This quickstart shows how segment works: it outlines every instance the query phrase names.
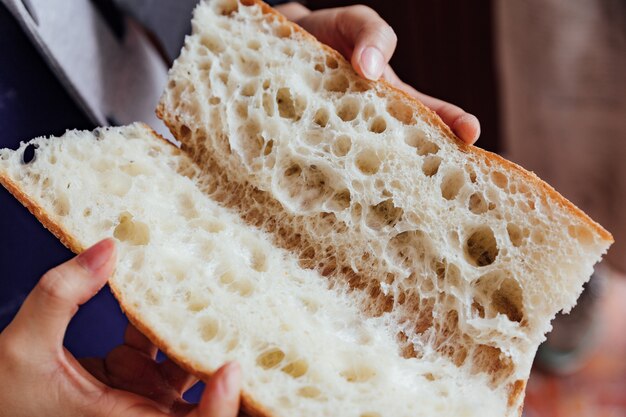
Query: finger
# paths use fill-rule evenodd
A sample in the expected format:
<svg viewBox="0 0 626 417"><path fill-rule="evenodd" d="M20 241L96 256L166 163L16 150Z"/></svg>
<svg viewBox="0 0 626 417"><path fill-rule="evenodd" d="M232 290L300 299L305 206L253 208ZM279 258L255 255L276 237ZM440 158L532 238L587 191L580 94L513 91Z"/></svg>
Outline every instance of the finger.
<svg viewBox="0 0 626 417"><path fill-rule="evenodd" d="M124 344L141 352L145 354L150 358L155 359L158 351L157 347L142 333L135 327L129 323L126 329L124 337Z"/></svg>
<svg viewBox="0 0 626 417"><path fill-rule="evenodd" d="M463 141L469 144L474 144L480 135L480 124L477 118L473 115L466 112L461 108L449 103L422 93L405 83L398 77L390 66L387 66L384 72L384 77L390 84L416 98L440 116L444 123L449 126L454 133Z"/></svg>
<svg viewBox="0 0 626 417"><path fill-rule="evenodd" d="M105 284L107 279L113 271L115 259L115 245L113 239L105 239L71 260L52 269L44 275L27 298L10 326L12 331L24 336L28 343L53 350L57 350L62 347L63 338L68 324L80 305L86 302L98 292Z"/></svg>
<svg viewBox="0 0 626 417"><path fill-rule="evenodd" d="M230 363L221 367L214 375L207 384L198 407L187 416L191 417L236 417L239 409L240 395L241 373L239 365L235 363Z"/></svg>
<svg viewBox="0 0 626 417"><path fill-rule="evenodd" d="M397 36L391 27L371 8L364 6L352 6L350 7L342 8L336 16L335 24L337 30L352 47L352 52L349 58L355 70L363 77L374 81L381 77L386 66L394 53L397 43Z"/></svg>
<svg viewBox="0 0 626 417"><path fill-rule="evenodd" d="M175 363L168 359L161 363L159 367L165 381L174 389L181 394L185 392L198 382L198 378L184 370Z"/></svg>

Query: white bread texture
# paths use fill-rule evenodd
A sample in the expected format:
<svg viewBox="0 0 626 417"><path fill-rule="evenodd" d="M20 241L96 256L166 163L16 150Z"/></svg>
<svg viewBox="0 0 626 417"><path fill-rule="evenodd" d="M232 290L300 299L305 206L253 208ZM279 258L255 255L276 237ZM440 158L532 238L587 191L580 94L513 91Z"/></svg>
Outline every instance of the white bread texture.
<svg viewBox="0 0 626 417"><path fill-rule="evenodd" d="M171 72L169 86L157 111L183 145L182 152L142 125L69 133L60 138L32 140L35 158L25 163L26 143L16 151L0 150L0 181L73 251L79 252L105 236L118 238L119 262L110 286L130 320L181 366L205 379L224 361L237 360L243 365L243 408L254 416L518 416L534 354L556 312L571 308L596 263L612 241L611 235L530 173L498 157L460 143L433 113L388 85L360 80L345 60L258 1L202 1L194 16L194 32Z"/></svg>
<svg viewBox="0 0 626 417"><path fill-rule="evenodd" d="M421 395L414 400L424 407L373 407L371 411L383 415L472 415L517 415L534 355L556 312L571 309L594 266L613 240L610 234L531 173L499 157L460 142L435 114L413 99L383 82L369 82L359 77L345 59L259 1L203 0L194 13L193 32L170 72L170 80L157 112L211 179L207 191L223 205L235 209L244 220L272 235L274 244L298 254L300 267L316 269L335 291L350 293L366 317L387 323L395 335L396 350L404 361L436 364L429 376L434 381L456 381L457 385L485 386L477 398L490 406L433 412ZM464 395L449 387L447 407L462 399ZM458 368L456 377L446 373L448 367Z"/></svg>

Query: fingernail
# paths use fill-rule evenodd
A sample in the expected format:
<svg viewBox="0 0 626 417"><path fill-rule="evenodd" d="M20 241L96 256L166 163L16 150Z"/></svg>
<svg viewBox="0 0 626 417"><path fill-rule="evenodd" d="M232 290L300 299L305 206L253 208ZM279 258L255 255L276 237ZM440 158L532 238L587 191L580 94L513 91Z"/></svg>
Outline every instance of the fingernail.
<svg viewBox="0 0 626 417"><path fill-rule="evenodd" d="M361 55L361 66L363 73L365 77L371 80L375 80L379 79L383 72L385 64L383 55L377 48L373 47L366 47L363 51Z"/></svg>
<svg viewBox="0 0 626 417"><path fill-rule="evenodd" d="M91 272L95 272L105 265L112 255L112 249L114 246L114 241L111 239L104 239L80 254L77 258L77 262L86 269Z"/></svg>
<svg viewBox="0 0 626 417"><path fill-rule="evenodd" d="M225 395L229 396L238 394L240 390L240 366L235 362L230 362L225 366L224 373L224 378L222 384L222 389Z"/></svg>

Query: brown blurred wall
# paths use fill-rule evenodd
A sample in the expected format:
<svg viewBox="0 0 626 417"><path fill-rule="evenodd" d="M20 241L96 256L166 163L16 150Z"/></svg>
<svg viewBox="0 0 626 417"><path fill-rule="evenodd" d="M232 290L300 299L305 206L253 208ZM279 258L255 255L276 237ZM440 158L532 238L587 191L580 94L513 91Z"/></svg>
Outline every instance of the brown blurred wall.
<svg viewBox="0 0 626 417"><path fill-rule="evenodd" d="M493 24L492 13L492 0L367 0L359 1L337 0L308 0L307 7L314 9L343 6L354 4L365 4L377 11L394 29L399 39L397 51L392 60L392 66L403 80L423 92L451 102L476 115L481 122L482 133L477 146L496 152L502 150L499 129L498 96L492 33Z"/></svg>

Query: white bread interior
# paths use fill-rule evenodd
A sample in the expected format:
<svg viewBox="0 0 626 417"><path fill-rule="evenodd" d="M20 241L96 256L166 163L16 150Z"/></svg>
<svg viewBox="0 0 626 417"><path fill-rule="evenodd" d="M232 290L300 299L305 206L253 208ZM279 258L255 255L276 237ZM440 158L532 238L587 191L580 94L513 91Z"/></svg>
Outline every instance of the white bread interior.
<svg viewBox="0 0 626 417"><path fill-rule="evenodd" d="M323 46L258 2L214 1L201 4L196 11L193 34L173 69L159 112L183 145L182 153L141 125L67 134L61 138L32 140L36 159L24 164L25 143L16 151L0 150L0 181L76 253L107 235L119 239L119 263L110 285L131 320L182 366L206 378L224 361L238 359L244 370L244 408L258 416L501 416L518 415L533 356L556 311L572 307L592 268L611 243L611 236L537 178L504 160L459 143L437 117L398 91L359 79L339 55Z"/></svg>
<svg viewBox="0 0 626 417"><path fill-rule="evenodd" d="M434 114L412 99L382 83L369 82L358 77L342 57L258 1L217 0L201 2L194 15L194 30L170 73L170 82L157 111L183 146L211 178L206 189L220 203L236 210L247 222L272 234L275 244L299 254L300 267L316 269L335 290L350 292L366 316L389 323L396 333L397 351L407 360L454 365L468 381L481 380L500 401L495 415L517 415L534 355L556 312L572 308L594 265L612 242L611 236L534 175L494 155L460 143ZM434 371L432 379L439 381L442 374Z"/></svg>
<svg viewBox="0 0 626 417"><path fill-rule="evenodd" d="M507 399L497 390L488 389L489 375L458 367L445 356L432 351L420 359L403 357L397 343L398 324L386 315L372 318L356 293L328 286L327 279L314 270L299 267L297 254L274 246L270 235L245 224L234 211L220 206L200 190L207 179L185 154L155 135L146 127L138 124L129 127L104 129L93 132L69 132L61 138L39 138L24 144L16 151L0 150L0 176L2 183L77 253L107 235L119 240L117 268L109 283L130 319L173 358L200 375L210 375L223 361L236 360L242 365L247 404L260 404L269 415L352 416L503 415ZM34 160L24 163L24 155L28 146L34 149Z"/></svg>

